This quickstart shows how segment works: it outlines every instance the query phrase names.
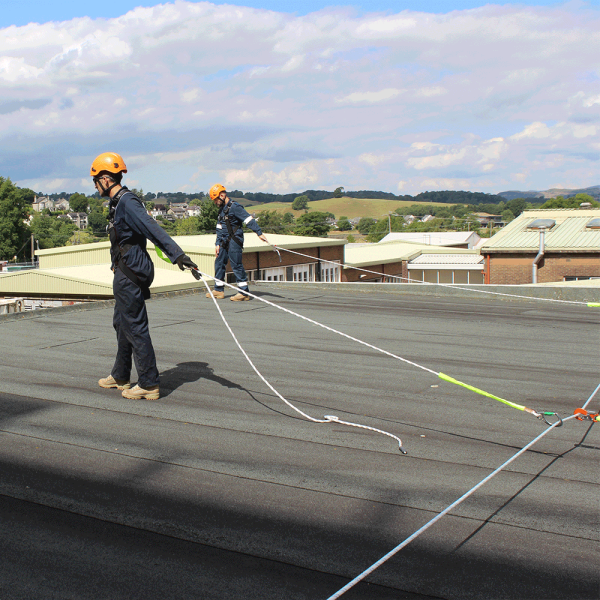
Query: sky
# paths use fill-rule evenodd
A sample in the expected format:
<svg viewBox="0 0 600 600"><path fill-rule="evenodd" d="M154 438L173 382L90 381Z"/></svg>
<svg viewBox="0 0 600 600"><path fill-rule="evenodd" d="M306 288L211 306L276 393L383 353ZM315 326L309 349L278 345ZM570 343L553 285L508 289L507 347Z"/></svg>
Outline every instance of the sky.
<svg viewBox="0 0 600 600"><path fill-rule="evenodd" d="M106 0L93 7L79 1L10 3L0 0L0 175L40 193L94 192L88 170L96 154L106 151L120 152L128 167L125 184L149 192L205 192L216 182L247 192L291 193L312 189L378 190L413 195L426 190L464 190L490 192L586 187L600 184L600 7L598 1L485 4L471 0L398 1L378 0L330 5L316 0L281 2L255 0L231 4L179 0L164 3Z"/></svg>

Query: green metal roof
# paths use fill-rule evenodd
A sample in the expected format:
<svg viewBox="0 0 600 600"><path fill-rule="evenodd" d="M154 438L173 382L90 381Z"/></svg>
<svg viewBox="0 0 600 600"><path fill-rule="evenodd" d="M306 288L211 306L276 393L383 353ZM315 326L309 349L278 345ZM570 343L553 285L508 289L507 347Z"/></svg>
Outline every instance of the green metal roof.
<svg viewBox="0 0 600 600"><path fill-rule="evenodd" d="M482 245L480 249L482 254L497 252L511 252L518 251L535 252L539 249L540 237L539 229L528 229L532 222L538 219L550 219L555 221L556 225L550 229L546 230L544 242L546 251L576 252L589 251L600 251L600 231L585 227L594 218L600 217L600 209L538 209L524 211L519 217L510 223Z"/></svg>

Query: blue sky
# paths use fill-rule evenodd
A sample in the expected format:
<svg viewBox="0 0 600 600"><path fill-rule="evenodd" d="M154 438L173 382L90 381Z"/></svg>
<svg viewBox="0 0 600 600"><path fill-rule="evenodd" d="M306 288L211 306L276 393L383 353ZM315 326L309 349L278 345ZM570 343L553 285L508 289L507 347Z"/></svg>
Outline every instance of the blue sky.
<svg viewBox="0 0 600 600"><path fill-rule="evenodd" d="M386 0L326 8L312 2L223 4L182 0L166 4L106 1L93 6L80 3L1 2L0 20L0 175L40 192L93 192L88 166L98 153L109 150L121 153L129 168L127 184L149 191L205 191L217 180L234 189L283 193L315 189L366 189L415 194L425 190L460 189L495 193L499 191L582 187L600 184L600 12L597 2L486 4L456 1L391 3Z"/></svg>

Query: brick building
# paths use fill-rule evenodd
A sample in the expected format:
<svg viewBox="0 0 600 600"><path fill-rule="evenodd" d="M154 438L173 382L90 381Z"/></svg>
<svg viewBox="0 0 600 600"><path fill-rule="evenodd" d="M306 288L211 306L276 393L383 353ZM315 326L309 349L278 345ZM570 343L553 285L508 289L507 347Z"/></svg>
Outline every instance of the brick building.
<svg viewBox="0 0 600 600"><path fill-rule="evenodd" d="M595 278L600 278L600 209L586 208L577 209L539 209L526 211L481 246L480 251L485 261L485 283L496 284L526 284L568 281Z"/></svg>
<svg viewBox="0 0 600 600"><path fill-rule="evenodd" d="M401 283L408 282L478 284L483 283L483 271L482 259L477 250L435 246L428 244L400 240L373 244L351 244L346 246L346 264L355 268L344 268L341 280L349 282L364 282Z"/></svg>

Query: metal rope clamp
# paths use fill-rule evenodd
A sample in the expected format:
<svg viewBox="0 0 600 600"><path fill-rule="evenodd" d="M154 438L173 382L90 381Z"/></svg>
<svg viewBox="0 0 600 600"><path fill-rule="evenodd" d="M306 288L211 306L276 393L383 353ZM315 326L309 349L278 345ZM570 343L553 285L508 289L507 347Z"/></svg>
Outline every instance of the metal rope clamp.
<svg viewBox="0 0 600 600"><path fill-rule="evenodd" d="M574 410L574 414L577 420L583 421L600 422L600 413L591 413L586 410L582 408L578 408Z"/></svg>

